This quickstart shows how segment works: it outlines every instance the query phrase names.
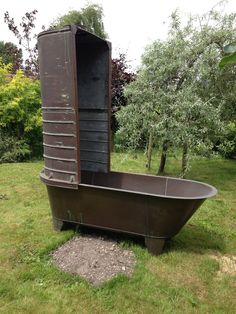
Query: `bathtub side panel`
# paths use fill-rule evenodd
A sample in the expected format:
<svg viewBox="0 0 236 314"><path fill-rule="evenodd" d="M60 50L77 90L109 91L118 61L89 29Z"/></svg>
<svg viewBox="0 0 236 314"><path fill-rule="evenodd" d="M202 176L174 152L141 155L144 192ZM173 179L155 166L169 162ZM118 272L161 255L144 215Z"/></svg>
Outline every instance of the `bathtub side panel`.
<svg viewBox="0 0 236 314"><path fill-rule="evenodd" d="M49 186L47 188L53 217L63 221L76 222L74 223L98 227L96 228L108 229L141 235L149 237L164 238L170 238L176 235L197 209L202 204L204 200L193 200L171 199L147 195L143 195L122 191L118 191L80 185L78 190L73 190Z"/></svg>
<svg viewBox="0 0 236 314"><path fill-rule="evenodd" d="M194 213L201 205L204 201L204 199L200 199L196 200L192 199L174 199L150 197L148 200L148 228L150 236L170 238L176 235L191 217Z"/></svg>
<svg viewBox="0 0 236 314"><path fill-rule="evenodd" d="M79 219L82 208L82 205L80 199L80 194L78 190L67 189L65 188L55 187L47 184L47 188L50 205L53 218L66 222L66 221L79 223Z"/></svg>
<svg viewBox="0 0 236 314"><path fill-rule="evenodd" d="M53 217L59 220L73 222L80 224L130 233L143 235L147 235L147 208L146 197L141 195L134 195L130 198L130 193L126 193L121 191L113 191L89 187L79 186L78 190L65 189L51 186L47 186L48 193Z"/></svg>
<svg viewBox="0 0 236 314"><path fill-rule="evenodd" d="M116 191L91 188L84 188L80 190L80 195L83 208L82 212L81 223L83 224L95 226L102 228L107 228L115 230L118 230L130 233L145 235L146 233L146 221L147 213L146 200L145 196L139 195L134 195L121 191Z"/></svg>

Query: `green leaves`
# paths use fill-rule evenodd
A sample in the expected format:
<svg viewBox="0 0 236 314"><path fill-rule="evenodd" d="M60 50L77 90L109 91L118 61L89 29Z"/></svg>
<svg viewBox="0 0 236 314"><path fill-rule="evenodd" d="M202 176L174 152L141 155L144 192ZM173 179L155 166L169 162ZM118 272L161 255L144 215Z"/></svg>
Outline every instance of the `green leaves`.
<svg viewBox="0 0 236 314"><path fill-rule="evenodd" d="M60 16L55 19L51 25L51 28L61 28L67 25L72 24L78 24L85 27L87 30L95 34L100 37L106 39L107 35L104 28L103 19L103 7L97 4L92 4L88 3L86 6L79 11L75 10L70 10L67 14Z"/></svg>
<svg viewBox="0 0 236 314"><path fill-rule="evenodd" d="M198 18L190 17L186 25L182 25L177 11L172 16L172 21L167 41L156 41L146 49L142 59L142 64L137 74L136 80L126 87L125 94L128 98L128 106L120 111L118 115L119 127L119 138L123 139L124 145L134 148L141 148L148 144L149 133L153 134L154 143L155 147L159 147L165 142L174 149L180 149L185 142L191 150L199 151L203 147L209 151L218 143L223 127L223 117L229 116L231 120L233 116L233 109L236 100L235 89L235 70L227 67L224 71L220 71L218 63L222 53L222 46L229 42L234 43L225 47L226 58L232 63L235 57L236 49L235 34L236 14L224 15L213 10L209 14Z"/></svg>
<svg viewBox="0 0 236 314"><path fill-rule="evenodd" d="M224 69L225 65L232 64L236 64L236 42L228 44L224 47L224 51L225 55L221 60L219 64L219 67Z"/></svg>
<svg viewBox="0 0 236 314"><path fill-rule="evenodd" d="M231 64L235 64L236 62L236 52L235 52L231 54L222 58L219 64L220 69L221 68L225 67L225 65Z"/></svg>
<svg viewBox="0 0 236 314"><path fill-rule="evenodd" d="M20 68L22 63L22 50L20 49L14 44L10 42L3 43L5 42L1 41L0 42L0 57L1 57L4 64L8 64L10 63L12 64L12 68L11 72L13 73L17 72L15 71Z"/></svg>
<svg viewBox="0 0 236 314"><path fill-rule="evenodd" d="M11 66L0 63L0 113L1 143L2 151L0 151L0 161L10 161L21 160L29 158L30 154L35 156L41 153L42 139L42 127L41 106L41 102L39 81L26 77L22 71L18 70L15 75L10 74Z"/></svg>

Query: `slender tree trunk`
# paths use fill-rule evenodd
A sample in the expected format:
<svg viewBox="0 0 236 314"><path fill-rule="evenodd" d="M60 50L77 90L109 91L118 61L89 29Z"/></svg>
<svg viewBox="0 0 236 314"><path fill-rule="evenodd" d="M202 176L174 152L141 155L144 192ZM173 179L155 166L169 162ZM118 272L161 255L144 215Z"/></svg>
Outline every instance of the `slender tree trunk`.
<svg viewBox="0 0 236 314"><path fill-rule="evenodd" d="M158 174L162 174L164 171L165 166L166 162L167 150L168 149L167 142L165 141L162 146L162 150L160 162L158 173Z"/></svg>
<svg viewBox="0 0 236 314"><path fill-rule="evenodd" d="M186 174L188 167L189 156L188 151L188 144L185 142L183 145L182 161L182 170L181 177L184 178Z"/></svg>
<svg viewBox="0 0 236 314"><path fill-rule="evenodd" d="M153 147L153 132L151 131L149 135L149 139L147 151L147 169L150 170L151 166L151 162Z"/></svg>

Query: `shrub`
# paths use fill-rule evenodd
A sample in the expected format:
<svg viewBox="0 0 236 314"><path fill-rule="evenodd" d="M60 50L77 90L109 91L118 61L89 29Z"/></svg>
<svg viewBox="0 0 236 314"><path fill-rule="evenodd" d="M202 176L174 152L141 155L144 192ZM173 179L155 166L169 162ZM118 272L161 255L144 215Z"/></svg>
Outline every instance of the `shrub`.
<svg viewBox="0 0 236 314"><path fill-rule="evenodd" d="M236 123L234 122L230 122L226 127L223 136L223 140L221 144L219 146L219 150L222 155L227 158L232 158L236 157Z"/></svg>
<svg viewBox="0 0 236 314"><path fill-rule="evenodd" d="M9 162L23 161L24 160L29 159L29 158L31 154L29 145L22 140L18 140L15 138L7 135L0 132L0 163Z"/></svg>
<svg viewBox="0 0 236 314"><path fill-rule="evenodd" d="M11 65L4 65L0 60L0 127L4 135L0 135L6 139L4 155L11 161L18 160L24 160L29 158L29 156L38 157L42 154L42 124L41 107L40 88L39 81L25 76L22 70L18 70L15 75L10 75Z"/></svg>

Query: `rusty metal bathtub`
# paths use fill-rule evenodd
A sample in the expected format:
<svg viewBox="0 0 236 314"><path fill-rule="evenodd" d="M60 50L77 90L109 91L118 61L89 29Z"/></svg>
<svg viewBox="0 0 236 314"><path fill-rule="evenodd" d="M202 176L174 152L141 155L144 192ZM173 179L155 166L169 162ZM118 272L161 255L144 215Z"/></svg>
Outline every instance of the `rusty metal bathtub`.
<svg viewBox="0 0 236 314"><path fill-rule="evenodd" d="M180 230L204 201L206 199L216 194L216 189L208 184L194 181L165 177L114 172L104 173L82 172L82 181L77 190L69 189L47 185L48 192L52 213L55 228L60 230L65 222L71 222L82 225L139 235L145 237L145 243L149 251L154 254L160 254L165 244L165 240L174 237ZM47 179L42 172L41 179L47 184Z"/></svg>
<svg viewBox="0 0 236 314"><path fill-rule="evenodd" d="M70 25L60 29L47 30L39 34L38 39L40 76L42 100L43 125L44 168L40 178L47 186L54 224L57 229L61 229L64 223L73 222L80 225L84 225L144 236L146 244L150 252L157 254L162 251L165 240L175 236L206 198L213 196L216 192L215 188L203 183L171 178L142 175L114 172L110 172L110 127L111 105L111 43L95 35L76 25Z"/></svg>

